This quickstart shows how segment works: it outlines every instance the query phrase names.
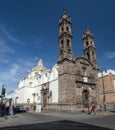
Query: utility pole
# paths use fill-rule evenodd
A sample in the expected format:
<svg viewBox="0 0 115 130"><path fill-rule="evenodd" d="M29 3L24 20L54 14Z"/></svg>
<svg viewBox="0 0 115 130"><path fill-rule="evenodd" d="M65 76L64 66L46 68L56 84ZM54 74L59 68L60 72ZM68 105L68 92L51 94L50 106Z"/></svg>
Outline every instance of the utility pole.
<svg viewBox="0 0 115 130"><path fill-rule="evenodd" d="M106 113L106 93L104 83L103 72L101 72L102 76L102 80L103 92L103 100L104 110Z"/></svg>

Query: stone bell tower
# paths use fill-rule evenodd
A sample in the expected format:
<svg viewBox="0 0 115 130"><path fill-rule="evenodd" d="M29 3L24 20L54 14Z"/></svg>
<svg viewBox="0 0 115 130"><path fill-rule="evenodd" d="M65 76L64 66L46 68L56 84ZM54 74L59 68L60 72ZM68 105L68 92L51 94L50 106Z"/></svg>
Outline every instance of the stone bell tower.
<svg viewBox="0 0 115 130"><path fill-rule="evenodd" d="M59 58L58 60L59 62L63 60L63 59L67 59L72 61L73 59L72 44L72 26L71 19L67 14L64 10L64 12L62 16L59 21L59 35L58 39L59 45Z"/></svg>
<svg viewBox="0 0 115 130"><path fill-rule="evenodd" d="M71 104L69 103L74 102L75 96L75 81L74 77L75 69L75 61L73 57L72 44L72 26L71 19L65 11L64 11L62 15L59 20L59 26L58 24L59 29L58 44L59 42L58 57L58 64L59 68L58 69L59 85L59 92L58 90L59 94L58 93L59 100L59 104Z"/></svg>
<svg viewBox="0 0 115 130"><path fill-rule="evenodd" d="M88 79L89 85L90 83L89 89L90 87L92 91L90 91L90 94L93 98L94 96L94 98L98 105L99 101L99 89L98 85L99 87L98 82L98 72L99 72L97 59L96 56L96 48L94 42L94 37L91 31L89 30L91 29L86 29L86 30L83 34L82 41L83 39L84 51L84 56L90 63L92 67L92 71L90 67L90 72L89 70L87 76L89 73Z"/></svg>
<svg viewBox="0 0 115 130"><path fill-rule="evenodd" d="M98 67L96 56L96 50L94 42L94 37L91 31L89 30L91 29L86 29L86 30L83 34L83 38L84 52L84 57L88 59L92 64L95 70L96 69L97 71Z"/></svg>

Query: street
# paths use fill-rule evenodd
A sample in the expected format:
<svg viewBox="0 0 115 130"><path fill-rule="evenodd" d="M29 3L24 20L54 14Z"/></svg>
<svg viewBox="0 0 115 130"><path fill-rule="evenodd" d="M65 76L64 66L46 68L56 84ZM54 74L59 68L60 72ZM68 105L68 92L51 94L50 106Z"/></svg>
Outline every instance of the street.
<svg viewBox="0 0 115 130"><path fill-rule="evenodd" d="M24 129L33 130L55 130L60 130L64 129L69 130L89 130L110 130L115 129L115 124L114 122L115 118L115 114L113 113L107 113L95 115L89 115L85 113L78 114L60 113L38 113L28 112L26 113L20 113L15 115L14 118L7 117L9 118L7 119L3 118L5 117L0 117L0 130L26 130Z"/></svg>

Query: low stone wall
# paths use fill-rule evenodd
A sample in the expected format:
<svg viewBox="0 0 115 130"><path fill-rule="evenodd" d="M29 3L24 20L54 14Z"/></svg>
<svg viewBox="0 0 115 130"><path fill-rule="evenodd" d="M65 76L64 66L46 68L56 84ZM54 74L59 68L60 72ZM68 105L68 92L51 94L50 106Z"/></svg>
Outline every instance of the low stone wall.
<svg viewBox="0 0 115 130"><path fill-rule="evenodd" d="M48 111L51 112L49 111L54 112L65 112L78 113L88 113L88 108L83 108L83 105L81 104L48 104L47 107L46 107L42 110L45 112L46 111Z"/></svg>
<svg viewBox="0 0 115 130"><path fill-rule="evenodd" d="M107 103L106 105L106 109L109 109L107 110L111 109L115 110L115 103Z"/></svg>

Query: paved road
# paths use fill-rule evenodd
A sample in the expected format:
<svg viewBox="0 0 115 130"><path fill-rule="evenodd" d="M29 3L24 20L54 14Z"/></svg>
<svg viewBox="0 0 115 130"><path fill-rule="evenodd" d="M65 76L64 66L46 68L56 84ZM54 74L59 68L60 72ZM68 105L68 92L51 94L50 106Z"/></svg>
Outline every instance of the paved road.
<svg viewBox="0 0 115 130"><path fill-rule="evenodd" d="M107 113L100 114L96 115L89 115L85 113L83 114L76 114L58 113L33 113L29 112L31 113L26 113L16 114L14 118L9 118L5 120L2 116L2 118L0 118L0 130L26 130L24 129L33 130L55 130L60 130L64 129L68 130L72 129L70 130L103 130L115 129L115 125L114 120L115 122L115 114Z"/></svg>

